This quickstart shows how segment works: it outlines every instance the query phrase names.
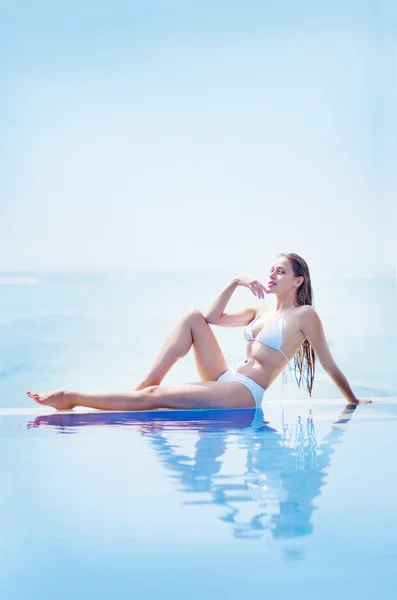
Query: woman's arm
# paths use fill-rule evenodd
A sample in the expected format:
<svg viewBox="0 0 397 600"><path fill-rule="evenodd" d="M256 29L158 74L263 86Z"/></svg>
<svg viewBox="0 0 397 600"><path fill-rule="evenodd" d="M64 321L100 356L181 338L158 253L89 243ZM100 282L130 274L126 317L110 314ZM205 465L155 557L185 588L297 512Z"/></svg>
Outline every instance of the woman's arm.
<svg viewBox="0 0 397 600"><path fill-rule="evenodd" d="M312 346L323 368L330 376L339 389L350 404L367 403L372 400L358 400L352 390L346 378L336 364L330 352L324 333L322 323L315 309L311 306L307 305L302 312L302 332L305 337Z"/></svg>
<svg viewBox="0 0 397 600"><path fill-rule="evenodd" d="M224 310L236 288L240 285L247 287L258 297L263 298L267 291L265 287L257 281L250 278L234 278L230 284L224 289L204 315L206 321L210 324L225 326L233 326L237 327L246 325L254 318L259 307L258 305L248 307L239 311L231 313L225 313Z"/></svg>

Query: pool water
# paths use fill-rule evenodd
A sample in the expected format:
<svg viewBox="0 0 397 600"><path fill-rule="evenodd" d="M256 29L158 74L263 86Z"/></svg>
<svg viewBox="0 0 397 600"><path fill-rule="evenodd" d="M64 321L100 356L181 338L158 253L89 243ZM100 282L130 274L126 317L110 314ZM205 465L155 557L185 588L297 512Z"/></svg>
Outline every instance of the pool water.
<svg viewBox="0 0 397 600"><path fill-rule="evenodd" d="M345 598L392 599L397 597L397 489L395 464L397 453L397 398L389 398L347 410L343 401L267 402L263 411L250 409L109 413L80 409L64 414L40 407L0 410L1 485L0 598L4 600L66 598L124 599L169 598L178 599L219 598L323 599Z"/></svg>

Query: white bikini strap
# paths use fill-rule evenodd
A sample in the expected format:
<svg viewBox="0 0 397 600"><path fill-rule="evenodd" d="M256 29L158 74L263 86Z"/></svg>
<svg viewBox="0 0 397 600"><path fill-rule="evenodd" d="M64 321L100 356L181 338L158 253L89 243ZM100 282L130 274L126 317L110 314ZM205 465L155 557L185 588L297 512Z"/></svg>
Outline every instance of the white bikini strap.
<svg viewBox="0 0 397 600"><path fill-rule="evenodd" d="M288 311L287 311L283 317L284 320L285 318L291 310L291 309L295 307L295 303L294 305L292 305Z"/></svg>
<svg viewBox="0 0 397 600"><path fill-rule="evenodd" d="M283 325L285 318L290 311L295 305L292 305L288 311L281 317L280 316L278 320L279 326L279 327L282 331Z"/></svg>
<svg viewBox="0 0 397 600"><path fill-rule="evenodd" d="M281 318L280 317L279 323L280 323L279 327L281 331L281 336L283 332L283 325L285 318L290 311L295 305L296 304L292 305L285 315ZM289 365L289 359L281 349L278 350L284 355L284 356L288 362ZM284 377L283 378L284 380Z"/></svg>

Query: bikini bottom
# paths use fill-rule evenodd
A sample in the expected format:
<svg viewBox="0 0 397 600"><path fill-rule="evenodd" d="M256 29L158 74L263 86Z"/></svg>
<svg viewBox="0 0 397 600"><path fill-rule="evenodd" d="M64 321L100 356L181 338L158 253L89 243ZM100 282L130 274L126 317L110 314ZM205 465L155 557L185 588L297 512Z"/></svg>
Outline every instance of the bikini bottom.
<svg viewBox="0 0 397 600"><path fill-rule="evenodd" d="M265 391L261 386L254 381L248 377L240 373L235 372L231 369L229 369L222 374L221 374L217 381L236 381L240 382L248 388L252 395L255 403L256 409L261 407Z"/></svg>

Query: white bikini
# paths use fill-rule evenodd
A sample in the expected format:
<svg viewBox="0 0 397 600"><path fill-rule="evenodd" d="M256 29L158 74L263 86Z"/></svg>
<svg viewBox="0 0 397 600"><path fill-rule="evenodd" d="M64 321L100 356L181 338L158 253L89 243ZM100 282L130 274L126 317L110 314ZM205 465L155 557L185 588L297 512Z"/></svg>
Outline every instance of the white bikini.
<svg viewBox="0 0 397 600"><path fill-rule="evenodd" d="M260 316L255 319L247 325L244 331L244 338L248 341L257 341L262 344L277 350L288 360L288 358L281 349L283 339L282 332L284 319L295 305L292 305L288 311L274 323L270 325L267 329L263 328L256 337L253 336L252 329L252 325L262 317Z"/></svg>
<svg viewBox="0 0 397 600"><path fill-rule="evenodd" d="M267 328L261 329L255 338L252 331L252 324L261 318L261 316L257 317L247 325L244 331L244 338L248 341L258 342L262 344L278 351L284 356L287 361L289 360L285 353L281 349L283 338L282 332L284 320L287 315L295 305L294 303L285 314ZM265 390L258 384L250 378L240 373L236 372L231 369L227 369L218 379L218 381L238 381L242 383L249 389L253 396L256 407L261 406Z"/></svg>

